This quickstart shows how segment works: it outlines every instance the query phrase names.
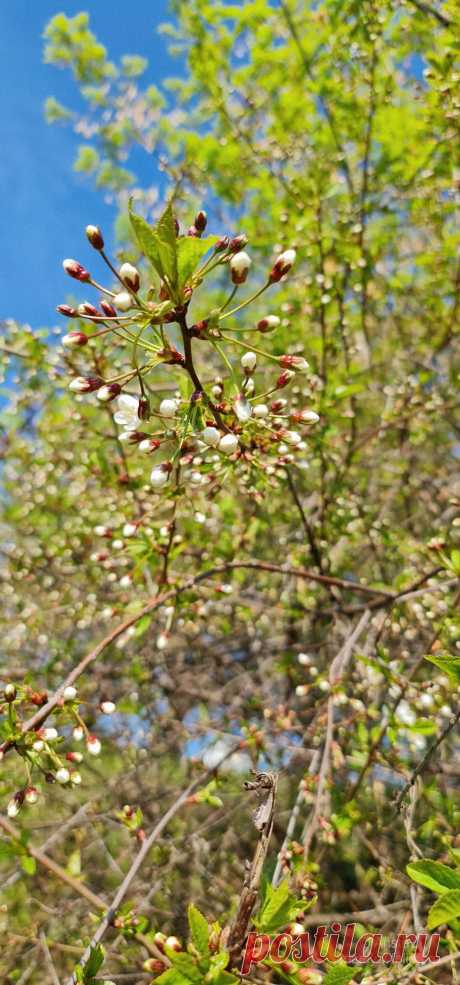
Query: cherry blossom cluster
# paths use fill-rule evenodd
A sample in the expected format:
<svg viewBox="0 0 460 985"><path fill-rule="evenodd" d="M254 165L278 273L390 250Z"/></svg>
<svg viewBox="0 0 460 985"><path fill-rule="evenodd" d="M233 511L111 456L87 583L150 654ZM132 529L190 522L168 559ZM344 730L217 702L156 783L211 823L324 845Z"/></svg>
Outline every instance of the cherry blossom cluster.
<svg viewBox="0 0 460 985"><path fill-rule="evenodd" d="M66 787L75 787L81 785L82 777L78 767L84 762L84 754L77 747L83 742L89 756L99 756L102 747L100 739L90 731L81 716L77 689L72 684L64 687L54 712L55 725L41 725L29 730L23 728L23 720L33 708L36 712L48 702L47 692L34 691L27 686L8 683L0 694L0 713L6 717L3 732L4 741L0 749L0 761L8 750L14 748L23 761L25 772L25 782L13 795L7 805L7 815L14 819L23 807L36 804L41 794L40 780L46 783L56 783ZM99 704L99 713L110 716L115 710L115 703L103 697ZM70 742L77 745L76 749L66 749Z"/></svg>
<svg viewBox="0 0 460 985"><path fill-rule="evenodd" d="M117 269L105 253L103 234L96 225L86 227L87 238L109 269L116 285L102 286L77 260L64 260L64 270L75 280L93 287L99 294L97 305L85 300L76 307L59 305L61 315L80 319L78 327L61 340L66 350L81 351L91 357L94 371L77 371L68 388L79 396L93 394L103 405L116 400L115 420L119 442L151 460L149 482L154 491L181 486L202 487L214 495L232 468L248 474L253 468L276 477L280 468L302 457L310 428L320 419L312 405L289 407L283 391L300 374L307 377L311 396L315 388L307 360L300 354L267 352L252 340L277 331L281 319L272 312L245 325L233 319L269 288L287 277L295 261L295 249L287 249L276 257L262 283L253 294L231 308L234 297L247 280L253 262L245 249L248 240L245 235L202 238L208 221L202 210L183 236L169 206L155 228L130 211L135 238L157 276L126 262ZM98 351L94 344L103 341L126 353L130 368L106 379L97 371ZM221 304L206 311L206 296L202 299L202 284L213 270L224 276L227 268L231 287ZM154 374L165 366L173 372L169 376ZM195 311L200 302L205 308L196 321ZM75 373L73 358L68 361ZM204 342L210 355L205 357ZM201 377L203 363L206 376Z"/></svg>

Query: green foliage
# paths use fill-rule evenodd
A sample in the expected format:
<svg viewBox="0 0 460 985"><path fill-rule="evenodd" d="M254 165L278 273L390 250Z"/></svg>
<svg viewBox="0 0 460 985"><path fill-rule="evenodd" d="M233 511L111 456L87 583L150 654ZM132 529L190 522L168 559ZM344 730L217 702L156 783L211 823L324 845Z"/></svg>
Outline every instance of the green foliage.
<svg viewBox="0 0 460 985"><path fill-rule="evenodd" d="M255 922L259 931L266 933L271 933L285 926L295 920L297 916L306 909L306 901L297 899L289 889L289 882L286 878L276 888L268 883L264 899L259 913Z"/></svg>

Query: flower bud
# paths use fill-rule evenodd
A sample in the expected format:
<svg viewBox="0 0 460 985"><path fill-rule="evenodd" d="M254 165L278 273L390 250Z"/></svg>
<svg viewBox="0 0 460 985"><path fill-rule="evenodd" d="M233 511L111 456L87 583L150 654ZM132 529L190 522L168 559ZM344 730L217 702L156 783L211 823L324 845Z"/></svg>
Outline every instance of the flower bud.
<svg viewBox="0 0 460 985"><path fill-rule="evenodd" d="M17 690L14 684L8 683L4 689L4 700L10 703L14 701L17 695Z"/></svg>
<svg viewBox="0 0 460 985"><path fill-rule="evenodd" d="M148 435L146 433L138 431L127 431L125 430L119 434L118 438L122 443L133 444L138 444L143 442L143 440L148 438Z"/></svg>
<svg viewBox="0 0 460 985"><path fill-rule="evenodd" d="M279 413L286 407L287 401L283 398L279 398L272 402L270 406L271 411L275 414Z"/></svg>
<svg viewBox="0 0 460 985"><path fill-rule="evenodd" d="M248 351L241 358L241 364L245 372L249 374L253 372L256 366L257 360L256 352Z"/></svg>
<svg viewBox="0 0 460 985"><path fill-rule="evenodd" d="M129 263L123 263L119 272L121 279L126 286L135 292L139 289L140 283L140 276L138 270L134 266Z"/></svg>
<svg viewBox="0 0 460 985"><path fill-rule="evenodd" d="M283 429L281 436L284 441L295 446L299 444L302 440L301 435L296 432L287 430L285 432Z"/></svg>
<svg viewBox="0 0 460 985"><path fill-rule="evenodd" d="M161 401L159 408L159 413L163 416L167 418L171 418L175 416L177 412L178 408L178 401L173 399L165 399Z"/></svg>
<svg viewBox="0 0 460 985"><path fill-rule="evenodd" d="M76 726L73 730L73 737L75 741L80 741L83 739L84 733L82 726Z"/></svg>
<svg viewBox="0 0 460 985"><path fill-rule="evenodd" d="M247 245L248 241L248 237L244 233L238 235L230 240L228 244L228 247L231 252L237 252L243 249Z"/></svg>
<svg viewBox="0 0 460 985"><path fill-rule="evenodd" d="M305 371L309 369L309 365L307 361L303 357L292 355L283 355L277 359L279 363L283 368L291 369L295 371Z"/></svg>
<svg viewBox="0 0 460 985"><path fill-rule="evenodd" d="M81 774L77 771L73 770L70 774L70 782L75 785L80 785L82 781Z"/></svg>
<svg viewBox="0 0 460 985"><path fill-rule="evenodd" d="M127 292L118 292L113 299L114 306L122 311L126 311L133 307L133 303L132 296Z"/></svg>
<svg viewBox="0 0 460 985"><path fill-rule="evenodd" d="M97 399L102 402L108 402L112 400L118 396L121 392L121 386L117 383L110 383L112 384L107 384L101 387L100 388L97 393Z"/></svg>
<svg viewBox="0 0 460 985"><path fill-rule="evenodd" d="M64 688L63 697L64 701L72 701L76 698L77 694L77 690L74 686L70 685Z"/></svg>
<svg viewBox="0 0 460 985"><path fill-rule="evenodd" d="M297 423L317 423L320 419L319 415L312 410L304 409L299 411L294 411L291 415L292 419Z"/></svg>
<svg viewBox="0 0 460 985"><path fill-rule="evenodd" d="M219 443L221 435L218 429L212 426L204 428L201 434L201 439L210 447L216 447Z"/></svg>
<svg viewBox="0 0 460 985"><path fill-rule="evenodd" d="M42 739L37 739L37 740L33 742L32 747L34 751L38 753L42 752L44 747L44 743Z"/></svg>
<svg viewBox="0 0 460 985"><path fill-rule="evenodd" d="M100 706L101 712L106 715L110 715L114 713L116 709L115 703L109 700L101 702Z"/></svg>
<svg viewBox="0 0 460 985"><path fill-rule="evenodd" d="M194 225L198 233L201 234L206 229L207 223L207 215L205 211L201 210L196 214L194 221Z"/></svg>
<svg viewBox="0 0 460 985"><path fill-rule="evenodd" d="M158 948L164 953L164 946L167 939L166 935L162 932L159 931L154 934L153 941Z"/></svg>
<svg viewBox="0 0 460 985"><path fill-rule="evenodd" d="M39 794L38 789L32 786L30 786L25 789L24 794L24 799L27 804L33 805L37 802Z"/></svg>
<svg viewBox="0 0 460 985"><path fill-rule="evenodd" d="M144 962L142 966L145 971L153 973L157 976L162 972L166 970L164 962L159 959L151 958L147 958Z"/></svg>
<svg viewBox="0 0 460 985"><path fill-rule="evenodd" d="M286 370L281 373L276 382L276 388L280 389L286 386L296 374L290 370Z"/></svg>
<svg viewBox="0 0 460 985"><path fill-rule="evenodd" d="M188 228L187 232L187 236L190 237L199 238L199 233L195 226L193 225Z"/></svg>
<svg viewBox="0 0 460 985"><path fill-rule="evenodd" d="M56 310L66 317L73 318L78 317L78 313L77 309L66 304L58 305Z"/></svg>
<svg viewBox="0 0 460 985"><path fill-rule="evenodd" d="M253 413L254 417L259 418L266 418L269 414L269 409L267 405L262 403L263 404L258 404L253 407Z"/></svg>
<svg viewBox="0 0 460 985"><path fill-rule="evenodd" d="M58 738L58 733L55 727L48 727L41 730L41 735L46 742L53 741Z"/></svg>
<svg viewBox="0 0 460 985"><path fill-rule="evenodd" d="M165 946L175 951L181 951L182 949L181 945L177 937L173 936L168 936L165 941Z"/></svg>
<svg viewBox="0 0 460 985"><path fill-rule="evenodd" d="M108 317L116 317L117 313L113 305L104 299L100 300L100 307L104 314Z"/></svg>
<svg viewBox="0 0 460 985"><path fill-rule="evenodd" d="M159 448L161 442L146 435L142 439L139 444L139 450L143 453L151 453Z"/></svg>
<svg viewBox="0 0 460 985"><path fill-rule="evenodd" d="M72 392L83 393L90 393L100 388L104 382L100 377L76 377L71 382L68 387Z"/></svg>
<svg viewBox="0 0 460 985"><path fill-rule="evenodd" d="M81 347L87 344L88 340L88 337L84 332L74 331L63 336L62 340L62 344L66 347L72 348L75 347Z"/></svg>
<svg viewBox="0 0 460 985"><path fill-rule="evenodd" d="M84 302L79 305L77 310L79 315L82 317L100 317L100 314L98 310L94 305L89 302Z"/></svg>
<svg viewBox="0 0 460 985"><path fill-rule="evenodd" d="M169 472L171 468L168 462L164 464L154 468L151 473L150 477L150 481L153 487L158 488L162 487L167 483L169 476Z"/></svg>
<svg viewBox="0 0 460 985"><path fill-rule="evenodd" d="M296 257L296 251L293 249L288 249L279 255L275 262L269 275L269 280L271 283L278 282L283 276L289 272L295 261Z"/></svg>
<svg viewBox="0 0 460 985"><path fill-rule="evenodd" d="M83 759L83 754L79 752L71 751L70 751L66 753L66 757L65 757L67 761L72 762L81 763Z"/></svg>
<svg viewBox="0 0 460 985"><path fill-rule="evenodd" d="M18 791L14 796L8 803L7 808L7 813L8 817L13 818L17 816L23 803L24 795L23 791Z"/></svg>
<svg viewBox="0 0 460 985"><path fill-rule="evenodd" d="M229 455L235 452L239 445L238 439L236 435L232 433L227 433L220 439L218 447L221 452Z"/></svg>
<svg viewBox="0 0 460 985"><path fill-rule="evenodd" d="M95 249L101 251L104 247L104 241L102 236L101 231L98 226L92 225L87 225L85 230L87 238L90 243Z"/></svg>
<svg viewBox="0 0 460 985"><path fill-rule="evenodd" d="M87 751L92 755L96 756L100 754L101 750L101 742L97 737L93 735L89 735L86 742Z"/></svg>
<svg viewBox="0 0 460 985"><path fill-rule="evenodd" d="M272 331L280 325L280 317L273 315L267 315L257 323L257 327L260 332L264 334L268 333Z"/></svg>
<svg viewBox="0 0 460 985"><path fill-rule="evenodd" d="M150 404L148 398L144 396L140 396L138 404L138 410L137 412L139 420L148 420L150 416Z"/></svg>
<svg viewBox="0 0 460 985"><path fill-rule="evenodd" d="M57 782L61 784L65 784L69 782L70 778L70 773L68 769L64 767L60 767L55 774L55 778Z"/></svg>
<svg viewBox="0 0 460 985"><path fill-rule="evenodd" d="M214 252L219 253L225 251L229 248L230 240L228 236L225 236L218 240L214 247Z"/></svg>
<svg viewBox="0 0 460 985"><path fill-rule="evenodd" d="M244 251L240 251L235 253L230 262L230 266L232 282L237 285L241 285L246 281L249 269L252 262L248 254Z"/></svg>
<svg viewBox="0 0 460 985"><path fill-rule="evenodd" d="M125 523L123 527L122 532L124 537L130 537L135 535L137 531L137 523Z"/></svg>
<svg viewBox="0 0 460 985"><path fill-rule="evenodd" d="M72 259L67 259L63 261L63 267L66 273L73 278L83 282L89 281L91 276L89 272L78 262Z"/></svg>

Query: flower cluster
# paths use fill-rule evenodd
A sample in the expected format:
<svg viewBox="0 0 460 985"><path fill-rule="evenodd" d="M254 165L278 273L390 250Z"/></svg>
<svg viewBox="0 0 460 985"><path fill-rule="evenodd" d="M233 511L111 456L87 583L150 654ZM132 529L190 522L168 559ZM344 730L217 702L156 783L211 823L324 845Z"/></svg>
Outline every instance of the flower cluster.
<svg viewBox="0 0 460 985"><path fill-rule="evenodd" d="M86 300L75 308L63 304L57 309L68 318L77 318L92 326L92 333L79 327L62 338L66 350L80 350L93 361L90 370L77 372L68 387L78 395L94 394L101 403L117 402L114 419L119 428L118 441L150 459L150 486L156 491L180 486L202 487L214 495L234 466L244 473L256 468L269 476L298 458L303 467L307 433L320 418L311 405L290 407L282 392L300 374L307 374L307 397L313 397L316 382L303 355L266 352L251 340L277 330L281 320L271 312L247 326L227 322L289 273L295 261L295 249L287 249L276 257L260 287L250 296L232 308L233 299L248 277L251 265L245 236L203 236L208 218L201 210L184 236L169 206L154 229L130 209L130 219L138 246L153 268L153 276L126 262L117 269L106 255L102 233L95 225L86 227L88 240L108 267L117 284L103 288L77 260L64 260L64 269L73 279L94 287L99 293L98 307ZM212 271L224 271L227 266L231 283L230 295L195 321L190 313L201 300L200 287ZM101 375L97 344L110 341L129 358L129 368L107 379ZM206 377L201 376L202 359L196 360L195 342L201 357L207 343ZM156 375L155 390L151 385L156 370L166 366L172 373ZM75 373L73 358L68 361Z"/></svg>

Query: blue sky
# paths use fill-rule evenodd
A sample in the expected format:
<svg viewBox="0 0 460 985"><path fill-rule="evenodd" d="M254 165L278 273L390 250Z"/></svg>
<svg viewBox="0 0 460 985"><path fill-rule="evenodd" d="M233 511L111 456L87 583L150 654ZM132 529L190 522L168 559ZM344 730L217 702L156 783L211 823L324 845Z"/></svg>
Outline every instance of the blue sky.
<svg viewBox="0 0 460 985"><path fill-rule="evenodd" d="M89 222L101 225L109 238L116 212L92 187L90 181L74 173L72 167L78 140L69 127L46 124L43 114L44 101L51 94L69 108L79 105L76 86L69 73L43 63L41 34L49 18L61 11L71 16L83 10L89 11L91 28L108 49L111 59L116 60L123 54L141 54L149 59L148 79L157 83L166 76L176 74L178 67L169 57L163 39L156 34L157 25L168 18L167 0L137 0L132 4L115 3L111 0L63 0L14 0L13 4L0 3L0 71L2 151L0 155L1 220L0 225L0 318L13 317L37 328L58 324L60 318L55 312L55 305L63 300L72 285L60 267L63 257L74 256L86 264L95 257L85 240L84 227Z"/></svg>

